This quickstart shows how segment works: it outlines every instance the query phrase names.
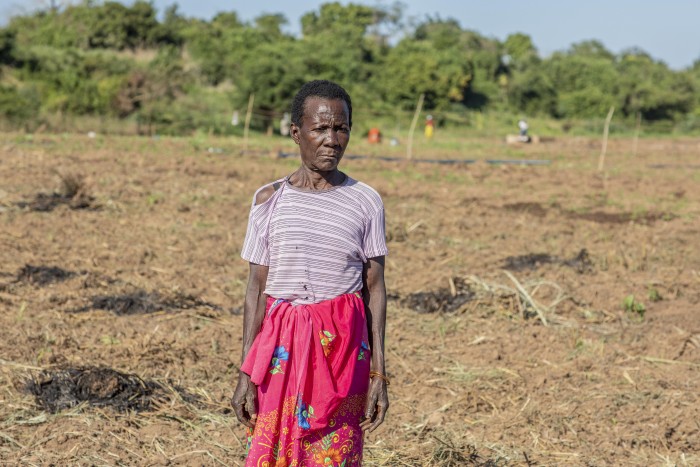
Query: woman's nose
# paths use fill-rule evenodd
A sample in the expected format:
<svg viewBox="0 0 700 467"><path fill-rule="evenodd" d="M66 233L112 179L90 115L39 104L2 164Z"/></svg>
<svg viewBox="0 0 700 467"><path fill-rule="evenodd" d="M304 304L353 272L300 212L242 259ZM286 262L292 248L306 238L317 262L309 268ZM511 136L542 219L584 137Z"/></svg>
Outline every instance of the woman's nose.
<svg viewBox="0 0 700 467"><path fill-rule="evenodd" d="M326 145L333 146L338 146L339 144L339 133L337 130L333 129L329 129L327 132L325 141Z"/></svg>

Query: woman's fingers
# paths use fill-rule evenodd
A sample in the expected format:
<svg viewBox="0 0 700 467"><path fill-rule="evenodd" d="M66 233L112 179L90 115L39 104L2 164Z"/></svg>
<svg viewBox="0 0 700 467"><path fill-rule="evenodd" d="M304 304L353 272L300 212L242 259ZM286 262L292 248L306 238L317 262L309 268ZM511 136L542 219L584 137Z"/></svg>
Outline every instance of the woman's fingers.
<svg viewBox="0 0 700 467"><path fill-rule="evenodd" d="M246 410L250 418L251 428L254 427L255 423L257 419L257 392L255 388L249 387L246 396Z"/></svg>
<svg viewBox="0 0 700 467"><path fill-rule="evenodd" d="M367 430L370 434L372 432L382 424L384 420L386 413L388 409L388 404L386 405L379 403L378 405L377 403L376 417L374 421Z"/></svg>
<svg viewBox="0 0 700 467"><path fill-rule="evenodd" d="M236 416L239 421L243 424L248 427L253 428L253 427L249 420L244 408L244 402L238 400L234 397L232 400L231 404L234 410Z"/></svg>
<svg viewBox="0 0 700 467"><path fill-rule="evenodd" d="M234 410L237 418L241 423L247 427L251 428L251 429L255 427L254 420L252 416L246 411L244 406L245 404L241 402L234 405Z"/></svg>
<svg viewBox="0 0 700 467"><path fill-rule="evenodd" d="M387 387L385 381L377 380L372 382L368 396L364 419L360 425L362 430L370 433L382 424L389 406Z"/></svg>
<svg viewBox="0 0 700 467"><path fill-rule="evenodd" d="M255 386L240 380L232 398L231 403L237 418L243 425L250 428L254 428L257 417L257 391Z"/></svg>
<svg viewBox="0 0 700 467"><path fill-rule="evenodd" d="M365 411L365 417L360 426L363 431L365 431L371 426L376 413L376 408L378 399L378 395L374 385L371 386L367 399Z"/></svg>

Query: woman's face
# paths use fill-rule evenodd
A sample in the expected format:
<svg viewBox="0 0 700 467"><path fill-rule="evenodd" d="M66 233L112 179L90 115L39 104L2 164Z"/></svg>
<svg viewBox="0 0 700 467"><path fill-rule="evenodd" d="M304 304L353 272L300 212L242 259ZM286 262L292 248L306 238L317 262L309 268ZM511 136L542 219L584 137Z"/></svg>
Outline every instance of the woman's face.
<svg viewBox="0 0 700 467"><path fill-rule="evenodd" d="M350 135L349 110L344 100L336 99L329 99L313 96L306 99L301 126L291 125L291 135L300 148L302 164L310 170L322 172L330 172L336 170L339 163L349 142Z"/></svg>

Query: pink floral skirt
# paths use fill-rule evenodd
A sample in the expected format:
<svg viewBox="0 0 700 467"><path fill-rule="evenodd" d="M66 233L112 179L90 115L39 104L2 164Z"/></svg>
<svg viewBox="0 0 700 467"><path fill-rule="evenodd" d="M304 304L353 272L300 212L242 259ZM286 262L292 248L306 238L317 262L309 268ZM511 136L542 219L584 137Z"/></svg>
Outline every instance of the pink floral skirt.
<svg viewBox="0 0 700 467"><path fill-rule="evenodd" d="M359 425L363 415L369 380L370 359L364 306L360 293L351 293L312 305L293 305L283 300L268 298L266 314L259 334L256 338L241 368L258 387L258 416L254 431L249 430L247 466L274 466L278 467L327 466L340 467L361 466L363 435Z"/></svg>

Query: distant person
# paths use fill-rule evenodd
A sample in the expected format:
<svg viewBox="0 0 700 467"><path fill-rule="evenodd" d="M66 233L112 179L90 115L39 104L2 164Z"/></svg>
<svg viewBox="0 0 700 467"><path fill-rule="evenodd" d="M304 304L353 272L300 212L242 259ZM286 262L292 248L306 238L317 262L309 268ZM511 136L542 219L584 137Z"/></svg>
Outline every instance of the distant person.
<svg viewBox="0 0 700 467"><path fill-rule="evenodd" d="M528 133L529 127L527 123L524 119L521 119L518 123L520 137L527 137Z"/></svg>
<svg viewBox="0 0 700 467"><path fill-rule="evenodd" d="M231 402L237 417L249 430L246 466L335 466L358 467L362 463L363 433L375 430L383 421L389 405L384 355L386 296L384 277L386 248L384 207L379 193L337 169L349 142L352 119L351 98L342 87L329 81L312 81L303 85L292 102L291 135L301 152L301 166L290 175L262 187L255 193L241 255L250 265L244 308L243 353L238 382Z"/></svg>
<svg viewBox="0 0 700 467"><path fill-rule="evenodd" d="M281 136L288 136L290 133L290 114L286 111L280 121L280 132Z"/></svg>
<svg viewBox="0 0 700 467"><path fill-rule="evenodd" d="M377 144L381 143L381 132L378 128L374 127L369 129L368 136L368 142L372 144Z"/></svg>
<svg viewBox="0 0 700 467"><path fill-rule="evenodd" d="M427 139L432 139L432 138L434 134L434 121L432 115L427 115L425 125L425 135Z"/></svg>

